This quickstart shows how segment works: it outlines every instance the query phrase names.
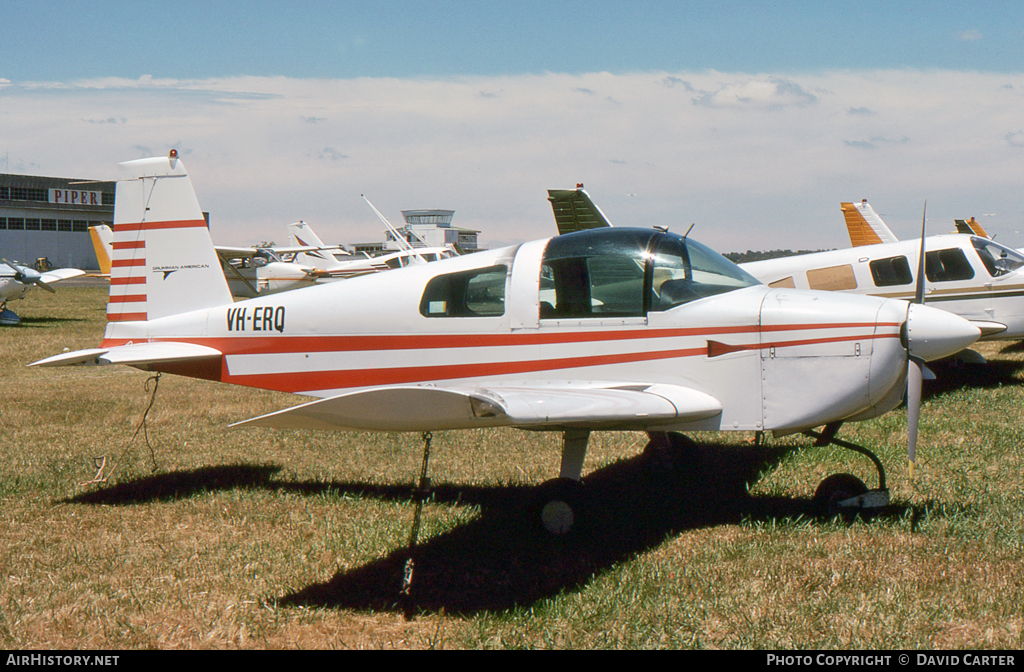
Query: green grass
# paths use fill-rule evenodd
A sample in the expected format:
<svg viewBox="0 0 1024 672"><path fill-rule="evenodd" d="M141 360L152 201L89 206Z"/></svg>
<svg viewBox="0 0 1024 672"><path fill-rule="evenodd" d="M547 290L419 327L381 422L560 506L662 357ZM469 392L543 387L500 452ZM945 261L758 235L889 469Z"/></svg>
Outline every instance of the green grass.
<svg viewBox="0 0 1024 672"><path fill-rule="evenodd" d="M789 436L755 448L750 435L701 433L696 477L683 492L670 487L638 458L646 437L635 433L597 433L584 470L594 509L581 535L558 544L537 543L519 517L530 488L558 472L558 436L507 430L434 433L432 457L433 497L424 508L412 601L403 605L398 598L422 445L419 435L227 429L229 423L296 403L292 396L163 375L145 435L132 437L149 402L146 373L124 368L28 369L25 364L63 350L94 347L102 334L105 288L71 286L11 304L25 322L0 331L0 648L885 648L1022 648L1024 581L1024 427L1024 349L1001 342L978 346L991 361L985 369L936 367L941 379L926 387L916 478L907 477L904 411L842 429L841 437L874 449L886 465L894 504L876 519L848 523L816 517L810 499L818 482L832 472L851 471L873 485L877 479L868 460L840 448L809 448L809 439ZM102 457L119 465L107 482L89 484Z"/></svg>

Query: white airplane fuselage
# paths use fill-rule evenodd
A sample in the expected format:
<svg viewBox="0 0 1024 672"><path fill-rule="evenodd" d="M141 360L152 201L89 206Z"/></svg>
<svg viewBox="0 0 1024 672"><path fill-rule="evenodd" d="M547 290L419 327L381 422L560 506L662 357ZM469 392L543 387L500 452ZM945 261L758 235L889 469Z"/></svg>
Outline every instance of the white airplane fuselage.
<svg viewBox="0 0 1024 672"><path fill-rule="evenodd" d="M1024 339L1024 257L1016 251L983 238L962 234L929 236L926 240L926 251L929 256L925 298L926 304L954 313L982 327L982 339ZM769 286L827 290L911 300L914 295L921 239L916 239L739 264L742 268ZM987 261L982 258L983 250L995 252Z"/></svg>
<svg viewBox="0 0 1024 672"><path fill-rule="evenodd" d="M23 299L31 286L20 282L11 277L0 277L0 304L10 300Z"/></svg>
<svg viewBox="0 0 1024 672"><path fill-rule="evenodd" d="M752 286L640 316L542 319L539 277L546 240L442 261L143 322L110 322L101 348L166 340L206 345L224 354L202 366L165 364L150 368L254 387L291 392L321 398L383 385L496 386L608 383L680 385L707 393L721 402L722 413L712 418L678 425L680 429L737 430L797 430L840 419L866 419L898 406L905 387L906 355L899 328L907 319L908 304L902 301ZM507 267L502 315L480 317L432 317L424 314L424 290L435 277L494 267Z"/></svg>

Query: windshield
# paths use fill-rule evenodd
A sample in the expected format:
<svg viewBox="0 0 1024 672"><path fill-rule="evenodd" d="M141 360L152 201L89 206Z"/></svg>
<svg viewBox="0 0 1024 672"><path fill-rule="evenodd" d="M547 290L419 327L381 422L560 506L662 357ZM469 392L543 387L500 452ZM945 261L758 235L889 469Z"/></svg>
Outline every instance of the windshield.
<svg viewBox="0 0 1024 672"><path fill-rule="evenodd" d="M978 254L990 275L997 277L1014 271L1024 265L1024 257L1017 251L990 240L976 237L971 237L972 242Z"/></svg>
<svg viewBox="0 0 1024 672"><path fill-rule="evenodd" d="M673 235L667 234L660 239L653 255L653 266L651 310L665 310L698 299L760 284L755 278L711 249L696 241Z"/></svg>

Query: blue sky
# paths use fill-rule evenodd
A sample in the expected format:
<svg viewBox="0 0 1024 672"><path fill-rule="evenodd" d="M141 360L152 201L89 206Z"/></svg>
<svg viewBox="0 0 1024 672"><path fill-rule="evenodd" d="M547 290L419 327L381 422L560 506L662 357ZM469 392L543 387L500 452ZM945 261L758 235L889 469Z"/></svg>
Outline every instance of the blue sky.
<svg viewBox="0 0 1024 672"><path fill-rule="evenodd" d="M868 198L897 235L912 236L925 198L936 230L949 230L953 218L976 216L1002 240L1023 247L1024 97L1024 5L1007 2L532 2L190 2L63 2L0 0L0 172L114 179L117 162L179 149L220 243L239 244L284 238L284 223L305 218L331 243L380 239L379 225L358 195L365 192L393 220L400 209L434 207L456 209L455 224L480 230L490 246L550 235L553 226L544 190L582 183L616 224L696 226L693 235L721 250L846 246L838 202Z"/></svg>
<svg viewBox="0 0 1024 672"><path fill-rule="evenodd" d="M1024 53L1024 24L1018 2L908 2L863 0L859 2L758 2L751 0L682 1L626 0L585 2L446 0L410 2L318 1L295 2L177 1L173 2L4 0L0 37L0 75L9 79L58 80L99 76L192 78L249 75L335 78L521 74L526 73L706 69L755 72L856 68L942 68L1007 72L1021 70Z"/></svg>

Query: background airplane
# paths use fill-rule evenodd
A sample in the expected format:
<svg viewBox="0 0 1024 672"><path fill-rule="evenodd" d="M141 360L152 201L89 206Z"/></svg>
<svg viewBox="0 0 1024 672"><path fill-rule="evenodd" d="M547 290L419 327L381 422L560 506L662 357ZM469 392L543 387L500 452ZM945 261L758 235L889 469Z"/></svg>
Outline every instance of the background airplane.
<svg viewBox="0 0 1024 672"><path fill-rule="evenodd" d="M314 264L323 271L322 279L326 281L342 279L399 268L418 263L424 263L457 256L455 251L447 247L413 246L370 204L374 211L387 225L400 250L375 256L364 255L353 255L349 253L311 251L296 255L296 261L307 264ZM308 245L328 249L307 222L300 221L288 225L290 238L293 245Z"/></svg>
<svg viewBox="0 0 1024 672"><path fill-rule="evenodd" d="M184 164L174 156L124 162L127 179L117 182L114 249L107 330L98 348L60 354L33 364L43 366L116 364L310 396L316 400L246 421L240 425L344 430L423 431L505 426L560 432L563 441L559 476L539 487L533 510L537 526L552 533L567 533L586 506L580 478L592 430L640 430L651 434L650 451L681 451L688 441L678 431L696 430L797 432L828 425L820 438L831 442L841 423L873 418L898 406L917 363L957 352L978 339L978 329L954 315L925 306L876 297L845 295L769 288L696 240L654 229L601 228L233 303ZM872 456L879 470L879 487L871 491L851 474L823 481L816 496L830 507L880 506L889 501L881 463ZM423 471L425 476L430 443L426 441Z"/></svg>
<svg viewBox="0 0 1024 672"><path fill-rule="evenodd" d="M841 202L841 208L843 212L852 246L857 247L882 243L897 242L898 239L865 199L858 203ZM978 236L984 238L992 238L972 216L970 220L955 219L956 233Z"/></svg>
<svg viewBox="0 0 1024 672"><path fill-rule="evenodd" d="M309 252L329 252L339 250L340 246L302 246L279 248L270 246L236 247L215 245L221 267L233 296L245 298L310 286L319 280L328 277L324 271L315 266L294 261L294 255ZM108 225L90 226L90 233L102 275L109 277L114 246L113 232Z"/></svg>
<svg viewBox="0 0 1024 672"><path fill-rule="evenodd" d="M51 293L56 292L51 285L65 279L85 275L84 271L70 268L56 269L41 273L33 268L4 259L0 266L0 326L12 326L20 323L20 318L12 311L7 309L7 302L11 300L23 299L32 287L38 287Z"/></svg>
<svg viewBox="0 0 1024 672"><path fill-rule="evenodd" d="M983 236L968 226L969 232L926 236L925 294L927 303L967 318L981 329L983 339L1017 340L1024 338L1024 254ZM921 238L899 241L866 202L858 204L846 203L841 204L854 248L745 263L743 268L771 286L789 286L910 299L914 294L918 268L912 262L921 246ZM859 244L872 239L884 240L871 244Z"/></svg>

